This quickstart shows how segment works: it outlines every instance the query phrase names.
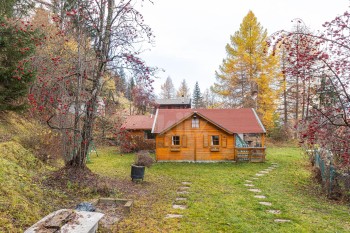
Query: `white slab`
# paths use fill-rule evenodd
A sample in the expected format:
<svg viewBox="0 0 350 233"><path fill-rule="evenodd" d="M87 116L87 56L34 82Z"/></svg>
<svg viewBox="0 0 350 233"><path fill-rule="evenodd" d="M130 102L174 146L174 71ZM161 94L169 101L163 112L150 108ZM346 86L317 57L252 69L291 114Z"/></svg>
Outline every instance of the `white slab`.
<svg viewBox="0 0 350 233"><path fill-rule="evenodd" d="M255 192L256 193L260 193L262 191L259 189L248 189L248 191Z"/></svg>
<svg viewBox="0 0 350 233"><path fill-rule="evenodd" d="M267 206L272 206L272 203L268 202L259 202L259 204Z"/></svg>
<svg viewBox="0 0 350 233"><path fill-rule="evenodd" d="M253 197L260 199L265 199L267 197L263 195L256 195Z"/></svg>
<svg viewBox="0 0 350 233"><path fill-rule="evenodd" d="M252 184L244 184L244 186L249 187L254 187L254 185Z"/></svg>
<svg viewBox="0 0 350 233"><path fill-rule="evenodd" d="M79 211L75 211L77 215L77 218L72 222L70 222L66 224L61 227L60 232L79 233L87 233L96 232L98 227L98 223L100 219L104 216L104 214L96 212ZM42 224L42 223L51 218L55 215L62 213L60 212L68 211L72 211L67 209L62 209L57 211L56 211L46 216L38 222L26 230L25 233L36 233L41 232L36 229Z"/></svg>
<svg viewBox="0 0 350 233"><path fill-rule="evenodd" d="M176 214L167 214L165 218L167 219L172 218L182 218L183 216L184 215Z"/></svg>
<svg viewBox="0 0 350 233"><path fill-rule="evenodd" d="M187 209L187 206L185 205L180 205L174 204L173 207L175 209L181 209L182 210Z"/></svg>
<svg viewBox="0 0 350 233"><path fill-rule="evenodd" d="M291 220L285 219L275 219L274 222L281 223L291 222Z"/></svg>

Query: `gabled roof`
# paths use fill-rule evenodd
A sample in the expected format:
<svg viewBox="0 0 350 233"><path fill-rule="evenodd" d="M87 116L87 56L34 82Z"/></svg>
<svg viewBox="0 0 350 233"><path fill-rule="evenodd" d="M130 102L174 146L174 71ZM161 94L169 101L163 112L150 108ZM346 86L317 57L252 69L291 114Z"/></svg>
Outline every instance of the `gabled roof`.
<svg viewBox="0 0 350 233"><path fill-rule="evenodd" d="M122 126L122 128L124 128L128 130L151 130L153 125L154 120L154 116L138 115L132 115L127 117L125 121Z"/></svg>
<svg viewBox="0 0 350 233"><path fill-rule="evenodd" d="M155 123L152 129L152 133L163 133L169 130L178 124L195 114L204 119L210 122L225 131L229 133L267 133L261 122L254 110L250 108L243 108L241 109L159 109L155 118Z"/></svg>
<svg viewBox="0 0 350 233"><path fill-rule="evenodd" d="M155 100L156 104L161 105L185 105L183 104L190 105L191 103L191 99L183 98L179 98L177 99L157 99Z"/></svg>

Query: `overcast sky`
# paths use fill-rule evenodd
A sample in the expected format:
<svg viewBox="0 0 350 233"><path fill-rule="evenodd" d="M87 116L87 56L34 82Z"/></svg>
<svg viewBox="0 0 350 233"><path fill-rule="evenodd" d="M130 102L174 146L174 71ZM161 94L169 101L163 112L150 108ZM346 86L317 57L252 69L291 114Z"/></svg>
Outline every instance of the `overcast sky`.
<svg viewBox="0 0 350 233"><path fill-rule="evenodd" d="M166 71L159 73L160 78L155 80L154 86L156 95L160 94L160 85L164 83L167 77L171 77L177 90L182 79L186 79L192 94L196 80L202 92L215 82L215 72L226 56L225 46L229 41L230 35L239 30L239 26L249 10L252 10L260 23L267 30L269 35L281 29L289 30L292 26L291 19L301 18L310 29L316 31L322 28L322 24L349 10L349 0L224 0L153 0L154 4L146 3L140 10L144 17L146 22L153 29L155 36L155 46L149 51L144 52L142 57L148 65L156 66Z"/></svg>

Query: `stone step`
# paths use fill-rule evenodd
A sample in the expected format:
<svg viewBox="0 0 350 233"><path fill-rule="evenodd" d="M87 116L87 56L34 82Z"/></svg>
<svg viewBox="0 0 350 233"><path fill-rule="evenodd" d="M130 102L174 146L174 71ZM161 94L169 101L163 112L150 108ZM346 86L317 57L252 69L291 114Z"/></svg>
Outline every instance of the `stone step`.
<svg viewBox="0 0 350 233"><path fill-rule="evenodd" d="M280 223L284 223L291 222L291 220L285 219L275 219L274 222Z"/></svg>
<svg viewBox="0 0 350 233"><path fill-rule="evenodd" d="M180 191L184 191L189 189L191 187L179 187L178 191L179 190Z"/></svg>
<svg viewBox="0 0 350 233"><path fill-rule="evenodd" d="M264 174L258 173L256 173L255 176L264 176Z"/></svg>
<svg viewBox="0 0 350 233"><path fill-rule="evenodd" d="M182 185L191 185L193 183L189 182L183 181L185 182L181 182Z"/></svg>
<svg viewBox="0 0 350 233"><path fill-rule="evenodd" d="M254 187L254 185L252 184L244 184L244 186L249 187Z"/></svg>
<svg viewBox="0 0 350 233"><path fill-rule="evenodd" d="M248 189L248 191L255 192L256 193L260 193L262 191L259 189Z"/></svg>
<svg viewBox="0 0 350 233"><path fill-rule="evenodd" d="M182 197L178 197L174 200L177 201L187 201L187 198Z"/></svg>
<svg viewBox="0 0 350 233"><path fill-rule="evenodd" d="M267 197L263 195L256 195L253 197L260 199L265 199Z"/></svg>
<svg viewBox="0 0 350 233"><path fill-rule="evenodd" d="M177 191L177 194L184 195L189 194L189 192L187 191Z"/></svg>
<svg viewBox="0 0 350 233"><path fill-rule="evenodd" d="M167 214L165 218L167 219L172 218L182 218L183 216L184 215L176 214Z"/></svg>
<svg viewBox="0 0 350 233"><path fill-rule="evenodd" d="M281 210L267 210L266 212L268 213L275 214L281 214Z"/></svg>
<svg viewBox="0 0 350 233"><path fill-rule="evenodd" d="M268 202L259 202L259 204L267 206L272 206L272 203Z"/></svg>
<svg viewBox="0 0 350 233"><path fill-rule="evenodd" d="M269 171L263 171L265 170L261 171L258 173L267 174L269 173Z"/></svg>
<svg viewBox="0 0 350 233"><path fill-rule="evenodd" d="M254 182L250 180L245 180L245 182L250 183Z"/></svg>
<svg viewBox="0 0 350 233"><path fill-rule="evenodd" d="M174 204L172 207L175 209L181 209L182 210L187 209L187 206L185 205L180 205Z"/></svg>

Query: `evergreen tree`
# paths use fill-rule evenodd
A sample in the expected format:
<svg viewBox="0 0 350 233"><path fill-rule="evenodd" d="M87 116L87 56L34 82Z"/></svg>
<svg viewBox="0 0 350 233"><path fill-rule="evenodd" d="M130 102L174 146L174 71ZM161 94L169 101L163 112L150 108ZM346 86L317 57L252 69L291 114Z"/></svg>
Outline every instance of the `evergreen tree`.
<svg viewBox="0 0 350 233"><path fill-rule="evenodd" d="M199 87L198 82L196 82L193 93L192 98L192 104L193 108L197 109L198 108L202 108L204 107L202 94Z"/></svg>
<svg viewBox="0 0 350 233"><path fill-rule="evenodd" d="M126 79L126 75L123 68L120 68L117 73L116 77L115 78L116 89L117 93L123 93L125 97L126 95L127 89L126 85L127 87Z"/></svg>
<svg viewBox="0 0 350 233"><path fill-rule="evenodd" d="M35 79L35 73L33 69L31 69L29 57L35 52L35 42L38 38L38 33L34 30L30 24L19 25L16 21L9 18L13 15L14 7L20 1L6 0L0 4L6 8L0 9L0 110L15 110L25 108L25 102L20 99L27 95L29 84Z"/></svg>
<svg viewBox="0 0 350 233"><path fill-rule="evenodd" d="M188 87L185 79L183 79L183 81L181 83L176 95L176 97L180 98L182 97L186 98L190 98L190 89Z"/></svg>
<svg viewBox="0 0 350 233"><path fill-rule="evenodd" d="M223 96L227 100L229 107L244 107L255 108L260 116L264 124L267 129L273 127L275 117L274 113L276 109L276 100L278 96L278 92L274 87L280 74L279 64L277 56L269 53L268 45L266 41L267 37L267 32L258 22L252 11L245 16L239 30L231 38L231 43L226 45L227 56L216 75L217 82L214 85L213 90L217 93Z"/></svg>
<svg viewBox="0 0 350 233"><path fill-rule="evenodd" d="M134 87L135 87L135 82L133 77L130 77L128 85L126 92L126 96L128 100L132 101L133 99L133 95L132 95Z"/></svg>
<svg viewBox="0 0 350 233"><path fill-rule="evenodd" d="M166 99L171 99L175 97L175 89L171 78L168 76L164 84L162 85L161 86L161 95L160 93L161 98Z"/></svg>

